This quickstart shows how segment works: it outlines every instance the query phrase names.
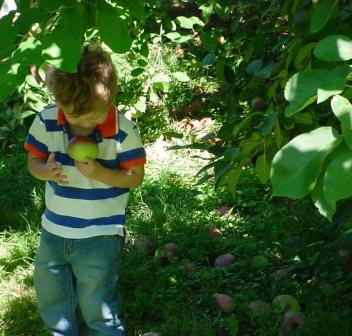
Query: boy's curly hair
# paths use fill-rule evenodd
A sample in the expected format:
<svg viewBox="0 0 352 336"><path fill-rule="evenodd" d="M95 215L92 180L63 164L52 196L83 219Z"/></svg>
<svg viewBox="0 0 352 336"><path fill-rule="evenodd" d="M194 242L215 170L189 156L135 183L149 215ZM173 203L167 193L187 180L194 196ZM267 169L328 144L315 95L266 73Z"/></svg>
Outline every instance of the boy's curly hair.
<svg viewBox="0 0 352 336"><path fill-rule="evenodd" d="M46 84L48 88L53 94L58 105L66 111L71 117L77 117L101 108L106 108L113 103L117 92L117 78L116 71L112 62L110 55L97 45L85 44L83 48L81 59L77 67L77 72L73 73L64 72L51 66L46 70Z"/></svg>

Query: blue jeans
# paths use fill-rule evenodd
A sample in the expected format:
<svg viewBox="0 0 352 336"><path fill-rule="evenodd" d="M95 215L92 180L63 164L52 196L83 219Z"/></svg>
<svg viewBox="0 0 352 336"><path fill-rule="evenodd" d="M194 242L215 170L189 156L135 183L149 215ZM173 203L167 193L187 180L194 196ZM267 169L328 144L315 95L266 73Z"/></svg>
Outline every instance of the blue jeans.
<svg viewBox="0 0 352 336"><path fill-rule="evenodd" d="M99 236L83 239L67 239L52 234L43 229L41 234L40 243L38 248L35 262L34 281L39 310L41 316L50 332L54 336L79 336L83 334L79 328L78 313L78 306L85 325L87 336L111 336L124 335L124 322L117 316L121 305L121 298L117 286L118 277L117 273L121 251L124 243L124 238L117 235L109 236Z"/></svg>

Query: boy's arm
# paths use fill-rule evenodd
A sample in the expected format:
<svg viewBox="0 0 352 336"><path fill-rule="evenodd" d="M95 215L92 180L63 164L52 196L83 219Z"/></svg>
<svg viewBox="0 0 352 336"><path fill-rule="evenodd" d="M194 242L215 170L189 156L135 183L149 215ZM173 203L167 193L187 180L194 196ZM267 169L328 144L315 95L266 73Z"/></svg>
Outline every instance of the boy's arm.
<svg viewBox="0 0 352 336"><path fill-rule="evenodd" d="M106 184L112 186L120 188L125 188L138 187L142 183L144 176L144 164L134 166L127 168L115 168L117 169L106 168L96 161L86 157L86 162L75 161L75 165L80 172L87 177L98 181Z"/></svg>
<svg viewBox="0 0 352 336"><path fill-rule="evenodd" d="M43 160L43 159L36 156L29 151L28 157L27 166L30 173L35 177L41 180L45 180L46 181L51 180L61 184L68 184L68 181L66 181L66 176L61 175L63 169L58 165L56 163L55 158L55 154L53 153L50 154L47 161Z"/></svg>
<svg viewBox="0 0 352 336"><path fill-rule="evenodd" d="M111 169L101 166L101 169L99 169L95 179L101 182L115 187L124 188L138 187L142 182L144 178L144 164L140 165L134 166L127 169Z"/></svg>

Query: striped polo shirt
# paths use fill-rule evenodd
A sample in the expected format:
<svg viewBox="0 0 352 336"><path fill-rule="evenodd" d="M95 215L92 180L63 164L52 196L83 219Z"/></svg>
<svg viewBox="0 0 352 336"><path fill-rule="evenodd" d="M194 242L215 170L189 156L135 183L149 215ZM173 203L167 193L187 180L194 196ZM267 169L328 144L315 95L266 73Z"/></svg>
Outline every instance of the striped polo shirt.
<svg viewBox="0 0 352 336"><path fill-rule="evenodd" d="M124 235L125 214L130 188L117 188L84 176L75 166L74 161L67 154L67 144L73 136L70 132L64 114L61 109L54 105L50 105L36 116L30 128L25 144L25 149L44 160L48 158L50 152L55 152L55 161L63 167L62 175L67 175L68 185L62 185L47 180L45 188L45 198L46 208L42 218L42 225L45 230L62 237L78 239L91 237L99 235L110 235L115 234ZM97 125L96 130L89 135L98 145L99 149L97 161L106 168L127 168L146 163L146 154L136 125L117 110L113 105L109 110L106 120L101 124Z"/></svg>

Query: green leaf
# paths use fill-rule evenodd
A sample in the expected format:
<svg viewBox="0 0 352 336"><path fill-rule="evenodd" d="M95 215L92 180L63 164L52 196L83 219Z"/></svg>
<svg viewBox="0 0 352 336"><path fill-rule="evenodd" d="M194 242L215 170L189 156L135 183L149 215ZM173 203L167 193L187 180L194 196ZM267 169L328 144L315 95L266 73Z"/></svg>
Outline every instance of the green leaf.
<svg viewBox="0 0 352 336"><path fill-rule="evenodd" d="M272 62L270 63L261 69L256 72L255 73L254 75L258 77L261 77L265 79L269 78L276 65L276 63Z"/></svg>
<svg viewBox="0 0 352 336"><path fill-rule="evenodd" d="M215 62L216 58L214 54L215 53L211 53L207 54L203 59L202 62L203 66L207 66L211 65Z"/></svg>
<svg viewBox="0 0 352 336"><path fill-rule="evenodd" d="M258 71L260 70L263 64L262 60L260 59L259 59L252 61L246 68L246 72L249 74L253 75Z"/></svg>
<svg viewBox="0 0 352 336"><path fill-rule="evenodd" d="M71 33L78 41L84 38L84 33L88 27L88 23L87 19L89 15L86 6L82 4L79 4L73 8L69 8L63 12L59 24L61 27L65 27L65 29ZM72 24L73 21L76 24Z"/></svg>
<svg viewBox="0 0 352 336"><path fill-rule="evenodd" d="M243 154L249 155L256 151L258 147L262 145L263 140L259 133L258 132L254 132L246 139L241 141L240 144L240 153Z"/></svg>
<svg viewBox="0 0 352 336"><path fill-rule="evenodd" d="M181 34L177 32L172 32L165 34L166 37L173 41L180 38L181 36Z"/></svg>
<svg viewBox="0 0 352 336"><path fill-rule="evenodd" d="M317 43L315 42L313 42L306 45L300 49L294 61L295 66L298 71L304 70L304 69L306 66L307 60L310 59L312 52Z"/></svg>
<svg viewBox="0 0 352 336"><path fill-rule="evenodd" d="M256 164L256 171L258 176L260 180L264 183L268 181L270 177L270 171L271 167L269 162L267 160L266 155L265 153L257 157Z"/></svg>
<svg viewBox="0 0 352 336"><path fill-rule="evenodd" d="M200 35L201 43L204 48L205 49L210 52L214 52L216 50L217 46L217 40L214 32L213 32L208 31L204 32Z"/></svg>
<svg viewBox="0 0 352 336"><path fill-rule="evenodd" d="M348 126L346 124L342 123L341 125L342 135L344 139L345 142L350 149L352 149L352 129Z"/></svg>
<svg viewBox="0 0 352 336"><path fill-rule="evenodd" d="M22 12L21 10L21 14L15 22L14 25L20 35L25 35L30 29L34 23L42 23L47 21L49 17L48 12L45 11L38 8L30 8Z"/></svg>
<svg viewBox="0 0 352 336"><path fill-rule="evenodd" d="M271 180L273 187L273 195L289 197L295 199L302 198L315 188L314 187L321 170L325 158L332 148L336 146L341 140L336 130L330 127L321 127L307 133L301 134L293 139L280 150L276 154L272 163L271 176Z"/></svg>
<svg viewBox="0 0 352 336"><path fill-rule="evenodd" d="M318 88L317 93L318 98L317 101L318 104L324 101L334 95L342 93L344 91L346 82L346 78L351 71L351 67L347 65L343 65L338 67L337 67L330 71L327 76L325 82Z"/></svg>
<svg viewBox="0 0 352 336"><path fill-rule="evenodd" d="M331 107L334 113L341 123L342 133L345 141L347 145L351 148L352 148L352 106L350 102L345 98L341 96L334 96L332 100L331 101Z"/></svg>
<svg viewBox="0 0 352 336"><path fill-rule="evenodd" d="M303 113L296 113L293 118L295 123L297 124L310 125L314 122L313 121L312 114L310 112L307 112Z"/></svg>
<svg viewBox="0 0 352 336"><path fill-rule="evenodd" d="M229 162L234 161L237 157L239 152L239 148L237 147L233 147L231 148L227 148L224 153L224 161Z"/></svg>
<svg viewBox="0 0 352 336"><path fill-rule="evenodd" d="M209 20L210 16L213 12L214 8L213 4L209 4L207 7L205 4L201 6L198 8L202 11L202 15L205 19L207 21Z"/></svg>
<svg viewBox="0 0 352 336"><path fill-rule="evenodd" d="M42 46L40 42L40 41L33 37L29 37L26 41L21 43L18 48L14 51L12 55L13 61L15 63L25 64L29 65L34 64L39 64L42 62L41 58L42 50Z"/></svg>
<svg viewBox="0 0 352 336"><path fill-rule="evenodd" d="M239 327L239 323L237 317L233 315L228 318L228 322L230 331L230 336L236 336L238 335Z"/></svg>
<svg viewBox="0 0 352 336"><path fill-rule="evenodd" d="M119 14L117 10L112 6L105 3L103 5L101 2L98 11L97 24L99 31L103 40L114 52L119 53L124 53L131 49L130 48L132 44L132 40L126 27L124 21L118 16Z"/></svg>
<svg viewBox="0 0 352 336"><path fill-rule="evenodd" d="M263 135L267 135L270 134L274 126L277 122L278 118L278 114L277 112L273 112L268 116L260 123L259 128Z"/></svg>
<svg viewBox="0 0 352 336"><path fill-rule="evenodd" d="M159 100L159 99L158 95L154 92L153 88L152 88L149 94L149 99L151 102L155 102Z"/></svg>
<svg viewBox="0 0 352 336"><path fill-rule="evenodd" d="M241 162L236 168L231 170L227 177L227 188L229 192L233 195L235 194L237 183L240 176L243 170L245 163L241 161Z"/></svg>
<svg viewBox="0 0 352 336"><path fill-rule="evenodd" d="M180 33L176 32L171 32L164 35L171 40L173 42L178 43L180 44L185 42L191 39L192 37L192 35L181 35Z"/></svg>
<svg viewBox="0 0 352 336"><path fill-rule="evenodd" d="M227 64L225 64L224 67L224 78L226 82L232 84L234 83L236 79L235 77L235 73L232 67Z"/></svg>
<svg viewBox="0 0 352 336"><path fill-rule="evenodd" d="M314 50L314 54L318 59L329 62L347 61L352 59L352 41L349 37L342 35L332 35L325 38L317 44Z"/></svg>
<svg viewBox="0 0 352 336"><path fill-rule="evenodd" d="M238 134L243 128L247 128L251 121L254 116L262 114L263 113L258 112L254 112L246 116L240 123L236 124L233 130L232 135L234 139L236 138Z"/></svg>
<svg viewBox="0 0 352 336"><path fill-rule="evenodd" d="M72 73L77 71L77 66L81 56L81 49L83 40L79 40L73 35L70 32L67 28L58 26L52 33L45 35L42 39L43 52L42 53L43 58L50 64L59 69Z"/></svg>
<svg viewBox="0 0 352 336"><path fill-rule="evenodd" d="M17 63L13 65L10 59L4 62L0 62L0 72L3 76L0 76L0 102L4 101L19 85L23 83L27 74L27 66L21 66Z"/></svg>
<svg viewBox="0 0 352 336"><path fill-rule="evenodd" d="M76 1L68 0L39 0L39 8L40 8L48 12L52 12L57 10L59 7L63 6L67 6L69 7L75 5Z"/></svg>
<svg viewBox="0 0 352 336"><path fill-rule="evenodd" d="M192 20L189 18L187 18L183 16L180 16L176 18L176 20L181 27L187 29L192 29L194 24Z"/></svg>
<svg viewBox="0 0 352 336"><path fill-rule="evenodd" d="M311 21L310 28L311 33L315 33L319 31L324 28L330 17L338 1L336 0L323 0L322 2L318 3L317 7L314 10Z"/></svg>
<svg viewBox="0 0 352 336"><path fill-rule="evenodd" d="M331 107L334 113L341 123L343 123L347 126L352 129L352 106L350 102L345 98L341 96L337 95L332 98L331 103Z"/></svg>
<svg viewBox="0 0 352 336"><path fill-rule="evenodd" d="M146 97L142 96L141 96L136 104L134 104L135 109L143 113L146 111Z"/></svg>
<svg viewBox="0 0 352 336"><path fill-rule="evenodd" d="M144 68L136 68L131 71L131 76L136 77L143 73L145 70Z"/></svg>
<svg viewBox="0 0 352 336"><path fill-rule="evenodd" d="M125 1L124 1L130 9L133 16L141 20L145 17L145 13L144 2L140 0L127 0Z"/></svg>
<svg viewBox="0 0 352 336"><path fill-rule="evenodd" d="M14 12L10 12L9 14L5 16L0 19L0 39L1 43L0 54L0 58L7 55L8 54L12 51L17 35L17 29L12 25L12 21L14 16Z"/></svg>
<svg viewBox="0 0 352 336"><path fill-rule="evenodd" d="M153 83L161 82L164 83L169 83L171 80L170 76L166 75L168 74L159 73L159 74L154 75L151 80L152 80Z"/></svg>
<svg viewBox="0 0 352 336"><path fill-rule="evenodd" d="M317 97L317 92L318 88L324 84L329 72L328 70L318 69L310 70L298 73L292 76L286 84L285 89L285 98L290 102L289 106L285 109L285 115L288 117L299 111L303 109L308 105L315 101Z"/></svg>
<svg viewBox="0 0 352 336"><path fill-rule="evenodd" d="M324 180L324 185L323 189L325 198L335 212L336 209L336 201L347 198L352 195L352 176L351 172L352 166L352 152L348 152L337 156L330 164L327 169Z"/></svg>
<svg viewBox="0 0 352 336"><path fill-rule="evenodd" d="M189 18L182 16L180 16L176 18L176 20L181 27L187 29L192 29L194 25L204 26L204 24L198 17L194 16L193 16Z"/></svg>
<svg viewBox="0 0 352 336"><path fill-rule="evenodd" d="M181 82L186 82L190 81L190 79L188 75L186 73L182 72L175 72L170 74L177 80Z"/></svg>

